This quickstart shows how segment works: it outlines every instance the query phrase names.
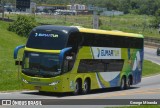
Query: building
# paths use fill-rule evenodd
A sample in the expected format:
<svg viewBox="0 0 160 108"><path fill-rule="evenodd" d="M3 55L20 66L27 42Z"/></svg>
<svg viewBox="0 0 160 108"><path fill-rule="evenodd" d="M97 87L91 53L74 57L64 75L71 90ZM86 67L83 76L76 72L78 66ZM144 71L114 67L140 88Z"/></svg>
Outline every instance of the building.
<svg viewBox="0 0 160 108"><path fill-rule="evenodd" d="M87 10L87 7L84 5L79 4L75 4L73 5L67 5L67 9L70 10L83 11Z"/></svg>
<svg viewBox="0 0 160 108"><path fill-rule="evenodd" d="M62 9L63 10L67 9L67 6L63 5L53 5L41 4L42 5L37 5L37 11L41 12L45 11L49 11L53 12L58 9Z"/></svg>

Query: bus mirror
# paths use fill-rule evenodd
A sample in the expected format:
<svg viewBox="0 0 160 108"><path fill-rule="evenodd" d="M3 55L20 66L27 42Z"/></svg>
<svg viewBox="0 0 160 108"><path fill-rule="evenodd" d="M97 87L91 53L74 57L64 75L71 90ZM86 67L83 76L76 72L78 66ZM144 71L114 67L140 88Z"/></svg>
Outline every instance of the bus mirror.
<svg viewBox="0 0 160 108"><path fill-rule="evenodd" d="M22 61L15 61L15 65L22 65Z"/></svg>
<svg viewBox="0 0 160 108"><path fill-rule="evenodd" d="M18 51L26 46L24 45L19 45L21 46L17 46L14 50L14 59L17 59Z"/></svg>
<svg viewBox="0 0 160 108"><path fill-rule="evenodd" d="M60 64L61 63L62 63L65 58L66 60L65 53L72 49L72 47L69 47L67 48L62 49L59 55Z"/></svg>

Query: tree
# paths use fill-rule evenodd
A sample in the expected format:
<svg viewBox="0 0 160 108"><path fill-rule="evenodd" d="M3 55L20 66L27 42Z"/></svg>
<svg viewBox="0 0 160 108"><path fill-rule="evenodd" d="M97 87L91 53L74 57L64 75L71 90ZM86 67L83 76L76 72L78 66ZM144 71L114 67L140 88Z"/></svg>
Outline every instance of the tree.
<svg viewBox="0 0 160 108"><path fill-rule="evenodd" d="M35 20L34 16L19 15L18 16L17 20L15 20L12 24L11 22L8 28L8 30L14 32L19 35L22 36L28 37L31 30L38 25Z"/></svg>
<svg viewBox="0 0 160 108"><path fill-rule="evenodd" d="M160 24L160 9L158 9L155 14L155 16L154 20L151 21L153 27L158 28Z"/></svg>

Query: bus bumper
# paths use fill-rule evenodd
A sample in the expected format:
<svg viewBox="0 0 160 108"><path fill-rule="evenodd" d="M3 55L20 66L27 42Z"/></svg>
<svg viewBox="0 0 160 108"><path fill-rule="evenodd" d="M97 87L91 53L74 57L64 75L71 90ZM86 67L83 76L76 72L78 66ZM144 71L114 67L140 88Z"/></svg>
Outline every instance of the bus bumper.
<svg viewBox="0 0 160 108"><path fill-rule="evenodd" d="M63 92L67 90L63 89L62 88L62 82L60 78L60 77L49 78L45 78L33 77L27 76L23 74L22 75L22 86L24 89L35 90L49 92Z"/></svg>

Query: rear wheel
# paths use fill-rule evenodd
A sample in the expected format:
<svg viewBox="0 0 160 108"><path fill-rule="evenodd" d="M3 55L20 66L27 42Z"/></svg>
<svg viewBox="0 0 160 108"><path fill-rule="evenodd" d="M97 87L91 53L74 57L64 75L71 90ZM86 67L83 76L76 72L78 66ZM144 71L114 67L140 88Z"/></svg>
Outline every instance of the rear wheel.
<svg viewBox="0 0 160 108"><path fill-rule="evenodd" d="M127 88L126 79L124 76L121 80L120 88L121 90L125 90Z"/></svg>
<svg viewBox="0 0 160 108"><path fill-rule="evenodd" d="M90 92L90 83L89 79L87 79L84 81L83 94L86 94Z"/></svg>
<svg viewBox="0 0 160 108"><path fill-rule="evenodd" d="M127 85L127 89L130 88L131 84L131 80L132 79L128 78Z"/></svg>
<svg viewBox="0 0 160 108"><path fill-rule="evenodd" d="M129 76L128 80L127 81L127 88L130 88L132 84L132 76Z"/></svg>

